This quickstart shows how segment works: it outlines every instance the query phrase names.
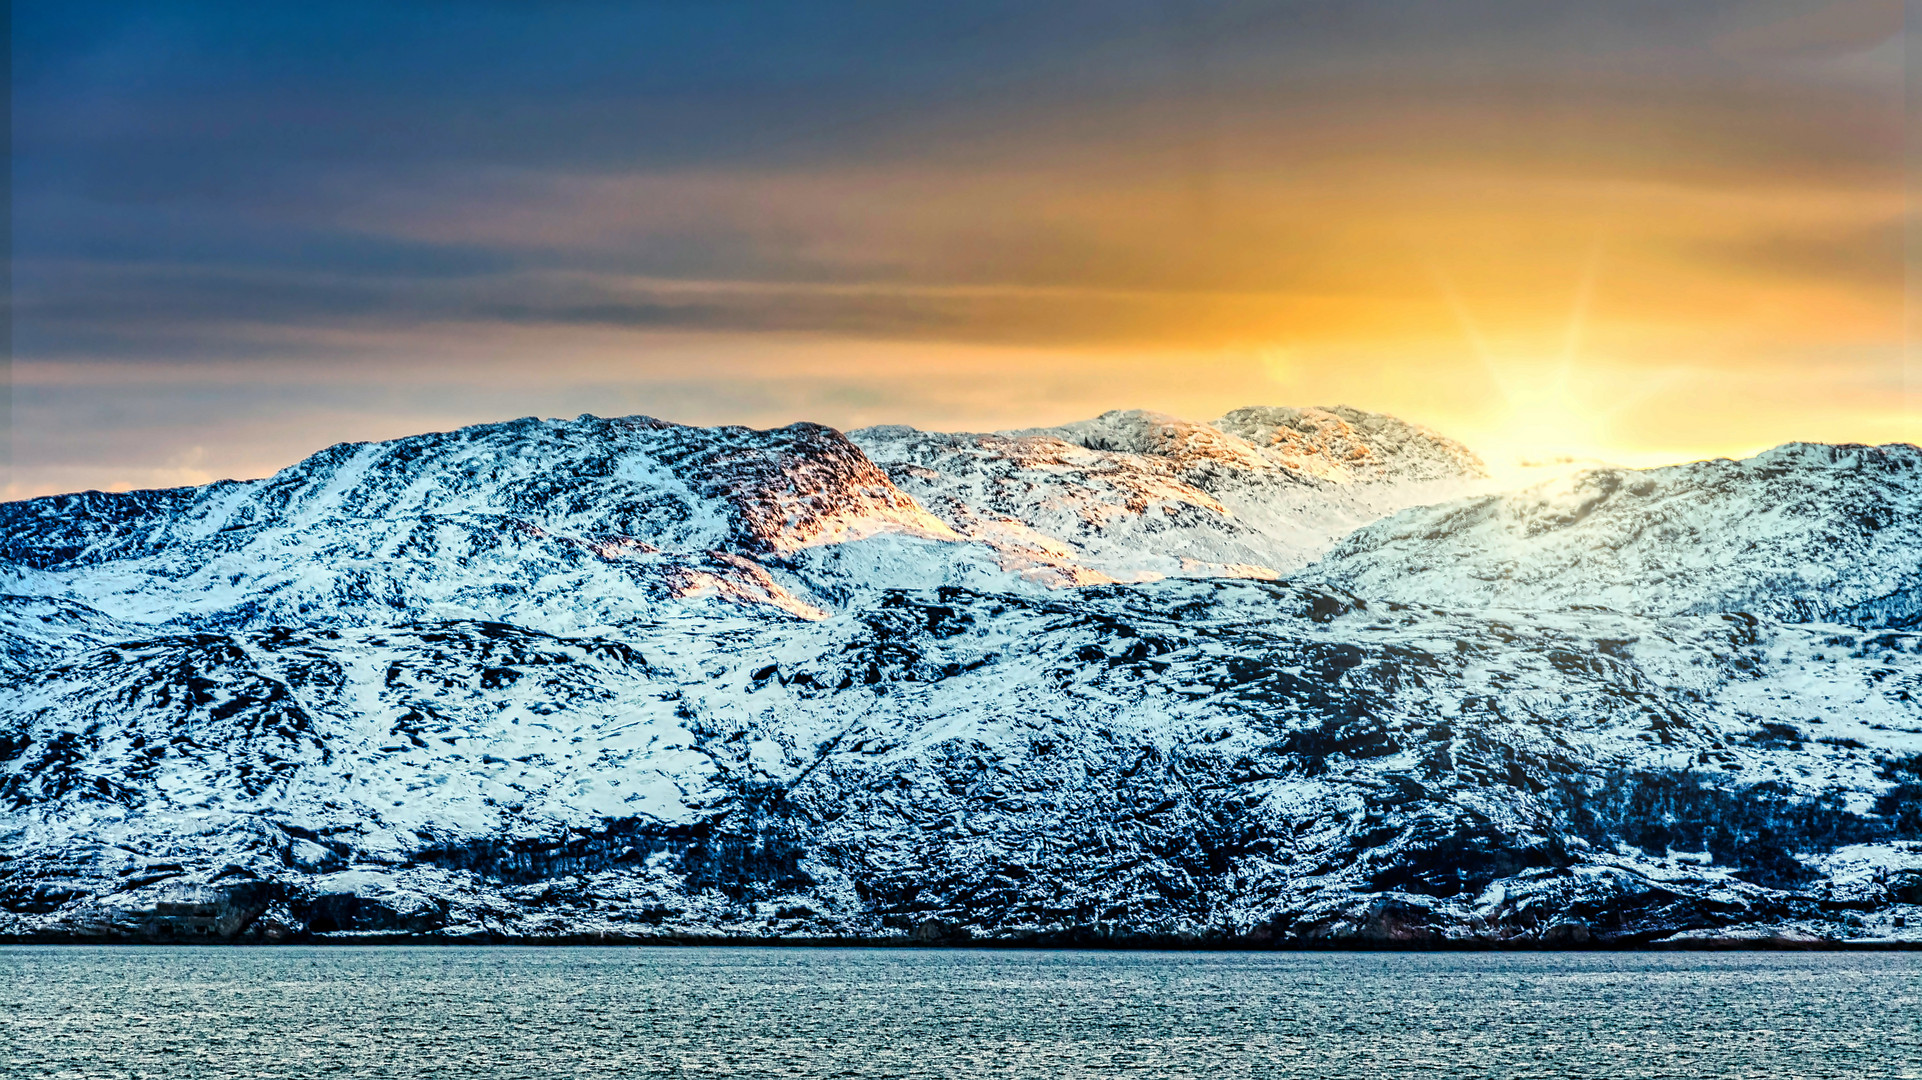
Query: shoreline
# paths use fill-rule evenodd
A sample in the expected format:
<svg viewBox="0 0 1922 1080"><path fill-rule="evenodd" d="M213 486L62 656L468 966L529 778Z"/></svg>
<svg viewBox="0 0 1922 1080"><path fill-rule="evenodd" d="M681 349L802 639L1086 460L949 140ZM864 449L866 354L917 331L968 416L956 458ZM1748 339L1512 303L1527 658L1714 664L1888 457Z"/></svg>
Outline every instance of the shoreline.
<svg viewBox="0 0 1922 1080"><path fill-rule="evenodd" d="M1866 939L1819 940L1783 937L1690 939L1681 941L1555 943L1536 941L1417 941L1179 942L1138 939L1114 941L974 940L930 941L907 938L760 938L717 936L571 935L531 938L490 935L458 938L394 934L308 935L283 939L181 939L29 934L0 936L0 947L113 946L135 948L185 946L200 948L380 947L563 948L604 947L635 948L747 948L1105 952L1216 953L1662 953L1685 952L1922 952L1922 940Z"/></svg>

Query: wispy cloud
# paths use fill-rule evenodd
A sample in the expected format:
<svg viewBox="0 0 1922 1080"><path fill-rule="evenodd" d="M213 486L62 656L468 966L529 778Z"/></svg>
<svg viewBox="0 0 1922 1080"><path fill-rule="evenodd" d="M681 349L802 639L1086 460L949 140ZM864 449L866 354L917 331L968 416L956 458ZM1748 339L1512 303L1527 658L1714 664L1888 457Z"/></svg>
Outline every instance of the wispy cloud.
<svg viewBox="0 0 1922 1080"><path fill-rule="evenodd" d="M532 400L560 409L655 394L690 418L764 420L804 406L837 423L880 409L972 428L1105 401L1188 411L1303 395L1404 411L1464 432L1492 429L1493 372L1664 388L1595 435L1623 454L1732 449L1788 437L1887 437L1910 420L1873 403L1873 389L1900 375L1903 75L1888 2L1563 3L1367 0L1351 4L1127 1L1046 5L326 3L293 7L175 4L28 5L16 13L15 187L19 460L74 481L111 462L57 434L83 422L139 434L161 473L190 445L244 470L338 432L494 417L514 405L486 381L519 363ZM214 413L302 435L238 457L200 435ZM663 356L751 357L753 387L655 359L607 369L605 357L664 349ZM972 358L924 395L905 374L928 351ZM175 385L203 390L117 398L88 368ZM1276 384L1256 357L1286 352L1289 382ZM399 404L427 385L446 408ZM1698 407L1702 395L1746 403L1723 414ZM1481 343L1463 339L1459 312L1472 311Z"/></svg>

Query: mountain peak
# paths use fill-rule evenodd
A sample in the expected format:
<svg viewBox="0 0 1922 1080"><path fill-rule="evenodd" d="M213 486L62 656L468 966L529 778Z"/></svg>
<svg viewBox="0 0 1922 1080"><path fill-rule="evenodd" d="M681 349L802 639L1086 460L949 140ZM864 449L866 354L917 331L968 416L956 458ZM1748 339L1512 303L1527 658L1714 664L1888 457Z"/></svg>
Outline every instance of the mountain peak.
<svg viewBox="0 0 1922 1080"><path fill-rule="evenodd" d="M1327 478L1426 480L1487 478L1486 466L1479 457L1463 445L1428 429L1388 415L1341 406L1298 409L1274 406L1249 406L1232 411L1213 422L1213 427L1247 441L1276 463Z"/></svg>
<svg viewBox="0 0 1922 1080"><path fill-rule="evenodd" d="M1209 424L1146 410L1117 410L1071 424L984 434L931 433L900 426L866 428L850 435L893 480L958 532L1066 569L1068 563L1127 581L1164 575L1273 576L1299 568L1356 527L1400 508L1458 495L1486 477L1479 460L1456 442L1392 418L1345 408L1334 410L1257 407L1237 411ZM1032 543L1039 536L1052 545L1045 553Z"/></svg>

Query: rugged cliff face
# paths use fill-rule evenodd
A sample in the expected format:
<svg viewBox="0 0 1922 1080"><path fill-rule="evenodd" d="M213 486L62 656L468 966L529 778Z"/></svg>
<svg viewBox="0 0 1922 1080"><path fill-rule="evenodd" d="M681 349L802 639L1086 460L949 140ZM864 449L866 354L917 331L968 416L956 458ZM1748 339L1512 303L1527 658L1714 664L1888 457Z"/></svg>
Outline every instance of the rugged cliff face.
<svg viewBox="0 0 1922 1080"><path fill-rule="evenodd" d="M1404 512L1329 547L1375 517L1487 483L1471 454L1433 433L1353 410L1246 409L1207 426L1126 413L1050 431L958 436L893 429L692 429L645 420L524 421L325 452L268 480L172 491L64 496L0 506L0 935L133 940L819 938L1153 943L1488 942L1576 944L1772 937L1922 939L1922 647L1884 587L1916 564L1914 448L1791 448L1751 461L1600 475L1610 494L1579 515L1541 509L1563 492L1489 496ZM1482 568L1496 528L1544 544L1535 577ZM1616 587L1631 566L1671 570L1651 588ZM1445 570L1497 586L1466 591Z"/></svg>

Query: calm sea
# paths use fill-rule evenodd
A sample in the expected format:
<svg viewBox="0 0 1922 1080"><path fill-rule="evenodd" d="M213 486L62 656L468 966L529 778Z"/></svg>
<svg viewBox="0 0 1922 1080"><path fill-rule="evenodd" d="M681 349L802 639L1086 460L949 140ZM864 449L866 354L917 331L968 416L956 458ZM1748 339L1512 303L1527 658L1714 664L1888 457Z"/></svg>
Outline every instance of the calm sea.
<svg viewBox="0 0 1922 1080"><path fill-rule="evenodd" d="M1718 1077L1922 1077L1922 954L1207 954L707 948L157 948L21 947L0 949L0 1072L9 1077L408 1077L1063 1077L1129 1074L1150 1077Z"/></svg>

